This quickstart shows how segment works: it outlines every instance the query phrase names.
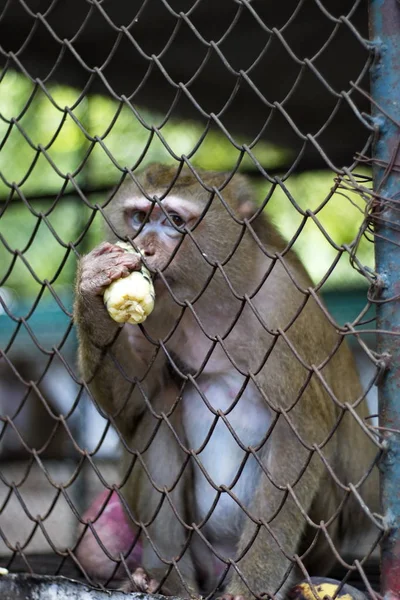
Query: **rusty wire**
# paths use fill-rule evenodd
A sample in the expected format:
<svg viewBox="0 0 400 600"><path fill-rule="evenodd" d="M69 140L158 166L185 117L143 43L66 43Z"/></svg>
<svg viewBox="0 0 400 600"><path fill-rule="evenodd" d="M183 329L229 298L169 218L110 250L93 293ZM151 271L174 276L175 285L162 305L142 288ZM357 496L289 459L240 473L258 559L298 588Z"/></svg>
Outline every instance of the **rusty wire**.
<svg viewBox="0 0 400 600"><path fill-rule="evenodd" d="M159 1L175 22L174 30L160 54L149 54L135 41L131 23L118 24L107 12L107 3L94 0L86 2L88 10L74 36L62 39L51 19L57 1L39 13L20 0L19 4L31 20L31 29L26 39L26 45L40 26L55 44L53 67L44 78L36 78L24 64L23 47L14 52L0 46L5 73L14 68L35 86L22 112L7 121L9 128L0 146L4 147L13 130L17 130L36 156L21 181L11 182L0 172L0 178L10 192L3 201L2 214L18 200L38 221L25 248L15 249L1 232L0 241L11 258L0 284L6 284L18 259L41 288L26 315L16 315L0 294L0 305L13 330L0 352L0 359L22 391L16 411L1 416L0 441L11 429L28 459L14 471L0 468L0 480L4 491L0 507L0 535L7 550L2 557L2 564L11 570L17 565L31 572L67 573L71 570L90 583L103 588L115 584L115 575L130 577L129 554L146 538L166 567L165 578L173 567L180 573L179 562L196 534L223 564L219 585L233 569L245 580L238 561L224 558L202 532L222 494L228 495L255 525L255 533L242 555L248 551L261 529L275 535L270 523L290 497L316 535L302 555L286 557L295 565L309 578L303 561L319 538L324 538L345 572L344 583L357 571L372 597L376 597L365 572L365 564L385 530L381 518L364 506L358 491L369 472L358 482L340 482L323 449L332 438L345 414L351 414L377 446L377 462L384 448L380 428L360 420L355 410L388 366L388 359L377 354L365 340L365 334L373 331L369 309L381 301L379 276L360 262L356 253L362 236L374 240L375 226L385 201L372 186L370 177L357 169L373 163L368 155L375 130L370 119L358 109L359 98L366 94L366 75L373 58L373 47L353 25L352 17L361 2L348 2L347 12L336 16L320 0L315 0L322 17L332 24L332 33L312 58L299 55L285 38L305 2L298 2L290 18L282 25L264 22L257 12L257 4L239 0L236 13L219 41L208 40L195 24L195 5L185 12L177 11L164 0ZM86 393L103 417L107 416L76 371L73 357L64 350L71 344L72 309L64 304L55 284L70 256L80 258L94 218L99 215L107 222L106 207L111 202L125 178L140 184L136 173L155 137L177 164L176 176L162 197L155 198L142 188L143 195L163 209L162 199L173 189L182 167L187 166L209 195L209 203L218 202L231 212L224 199L224 188L240 170L245 158L249 160L255 173L270 186L255 216L238 224L255 239L260 251L273 260L270 268L251 295L241 296L229 279L224 266L240 245L240 235L225 262L213 264L209 282L217 271L241 305L229 331L222 336L207 333L196 312L196 303L177 299L162 272L157 273L182 311L163 341L152 339L145 326L140 326L145 337L154 347L154 356L141 380L124 370L113 353L114 340L100 352L99 369L105 356L111 357L116 368L142 396L144 409L154 417L154 429L142 448L131 448L119 432L118 437L130 461L120 479L111 481L104 475L96 457L112 424L117 428L118 412L108 416L103 434L92 451L82 446L79 428L73 421ZM233 410L249 384L255 385L273 416L272 425L256 449L244 446L229 421L229 411L215 411L197 382L215 346L219 345L244 381L229 410ZM126 107L148 132L148 144L135 164L120 165L107 146L107 134L117 120L117 113L104 134L92 135L73 111L86 98L95 81L100 81L107 93L118 102L118 112ZM136 90L128 96L118 93L107 80L106 69L122 41L148 65L139 87L144 86L153 71L161 72L174 96L165 118L158 126L149 127L135 105ZM62 127L45 146L34 142L20 121L40 89L65 120L69 116L89 144L82 162L72 173L63 173L48 152ZM328 312L318 293L344 255L370 285L365 308L352 322L339 325ZM345 339L351 337L376 369L364 395L344 404L335 396L323 374L323 368L335 356ZM285 328L270 331L252 301L257 291L268 278L275 264L281 264L304 300ZM285 258L312 221L337 254L320 283L305 290L292 274ZM258 386L256 376L268 360L278 341L285 343L293 360L297 360L307 374L302 387L293 394L292 404L284 409L277 407ZM338 332L338 343L320 364L308 364L286 333L309 303L313 301ZM256 452L266 444L279 418L284 420L309 456L296 480L283 485L275 480ZM296 484L316 456L323 462L327 474L343 492L343 500L326 522L313 523L296 496ZM317 444L303 439L292 423L291 416L311 381L318 380L340 413L333 429ZM272 255L257 237L252 223L269 202L275 189L279 189L303 220L281 253ZM344 503L353 499L375 525L377 536L371 549L350 563L335 546L328 528L339 517ZM315 210L303 210L286 185L310 145L334 174L331 188ZM199 456L210 439L217 423L222 421L245 454L237 476L230 486L217 486L204 467ZM225 341L246 306L273 339L257 368L250 373L235 363ZM232 489L251 456L256 460L269 482L283 493L282 500L269 520L263 521L241 502ZM172 491L190 464L196 464L217 495L208 515L199 523L185 523L174 505ZM319 214L336 193L347 195L351 191L365 202L363 223L357 238L347 245L338 245L319 220ZM294 121L286 107L307 73L315 76L332 99L332 109L324 124L314 133L302 130L302 123ZM209 188L193 164L194 154L215 126L238 151L238 157L222 186ZM213 424L200 450L191 449L174 429L173 420L181 397L187 387L192 385L213 415ZM319 61L334 38L345 30L362 48L366 59L358 73L352 73L346 87L339 90L329 85L330 73L319 70ZM283 117L300 143L298 153L284 171L273 174L261 164L253 150L259 140L267 135L271 120ZM354 162L341 167L333 162L320 141L326 129L335 121L345 105L365 129L365 144L354 148ZM299 69L297 78L284 99L266 98L251 77L259 63L267 69L270 44L279 44ZM186 372L166 346L186 313L191 313L212 347L197 372ZM249 86L264 104L264 123L251 142L242 145L224 124L224 117L243 85ZM157 441L157 433L163 424L171 431L184 458L173 486L162 489L153 479L146 465L145 451ZM176 155L161 131L183 96L205 122L204 132L188 156ZM188 82L174 80L163 66L162 58L183 26L188 27L206 51L204 59ZM228 100L218 113L208 113L191 92L192 84L202 81L202 72L215 54L236 82ZM248 12L266 35L266 43L247 69L236 69L224 54L223 39L240 31L240 16ZM135 464L140 464L161 498L149 522L142 522L133 515L122 491ZM142 386L159 354L164 356L179 385L179 395L167 412L156 412ZM119 554L108 548L96 529L113 494L117 496L135 530L129 545ZM151 537L151 526L164 504L168 504L188 535L180 554L172 560L161 556ZM91 190L78 181L95 147L103 150L120 175L119 181L112 190L108 189L101 203L91 203ZM104 25L116 33L116 43L101 66L90 66L75 48L95 13L102 16ZM65 53L73 56L86 77L74 106L61 107L53 97L48 83ZM42 222L66 253L52 280L41 280L27 257ZM58 344L50 347L41 342L29 322L45 293L49 293L69 322ZM43 156L63 183L46 211L36 211L34 199L25 197L24 183ZM91 214L74 239L62 239L52 225L49 217L56 206L73 195ZM40 449L31 445L21 433L15 419L33 396L53 424ZM42 386L47 374L57 363L76 387L75 399L67 413L59 414ZM87 572L75 552L89 532L113 567L104 581ZM53 491L51 503L33 513L21 490L31 476L40 472ZM20 334L26 334L42 358L43 369L32 376L21 370L13 352ZM1 520L7 518L7 508L14 500L32 525L26 538L18 542L8 536ZM73 540L54 542L47 525L51 516L57 515L61 498L77 532ZM46 462L46 451L62 433L67 450L67 457L72 468L61 482ZM85 521L79 494L91 478L107 491L95 517ZM50 565L37 566L29 545L39 529L47 543L48 552L58 559ZM393 162L386 169L398 170L400 164ZM192 230L185 232L198 245ZM118 411L125 411L128 396ZM275 538L282 554L285 547ZM138 14L149 4L144 0Z"/></svg>

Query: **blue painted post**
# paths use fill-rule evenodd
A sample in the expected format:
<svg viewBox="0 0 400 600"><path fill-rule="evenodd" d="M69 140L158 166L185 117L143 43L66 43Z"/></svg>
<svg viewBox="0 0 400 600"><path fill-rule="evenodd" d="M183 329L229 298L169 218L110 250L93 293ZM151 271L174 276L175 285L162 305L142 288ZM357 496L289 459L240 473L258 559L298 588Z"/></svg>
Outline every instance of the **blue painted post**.
<svg viewBox="0 0 400 600"><path fill-rule="evenodd" d="M386 303L377 303L377 329L395 332L399 335L378 334L378 351L390 355L390 367L379 386L379 404L380 426L389 430L384 434L387 447L381 466L381 492L382 508L389 534L382 543L381 576L382 593L386 600L400 597L400 432L400 412L400 174L399 170L400 162L400 59L400 5L398 0L369 0L371 40L376 50L376 57L371 72L371 93L373 100L373 116L377 131L377 136L373 149L374 169L374 190L381 196L377 208L375 255L376 259L376 270L382 279L383 291L380 300L394 299ZM384 166L395 162L399 165L395 169Z"/></svg>

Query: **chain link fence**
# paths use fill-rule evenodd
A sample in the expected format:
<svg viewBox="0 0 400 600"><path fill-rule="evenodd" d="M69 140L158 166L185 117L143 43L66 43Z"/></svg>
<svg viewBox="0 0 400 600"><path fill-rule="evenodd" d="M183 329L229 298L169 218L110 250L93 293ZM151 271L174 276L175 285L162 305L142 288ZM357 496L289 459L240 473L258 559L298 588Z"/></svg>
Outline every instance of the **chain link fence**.
<svg viewBox="0 0 400 600"><path fill-rule="evenodd" d="M9 572L71 577L100 590L121 588L180 595L225 593L248 597L298 597L297 583L330 574L344 584L352 583L379 599L378 545L387 530L378 503L378 464L385 445L377 419L375 384L383 380L389 361L375 346L375 307L383 290L372 259L377 196L372 189L371 150L376 127L369 113L369 71L377 53L367 34L367 7L359 1L325 2L306 0L279 7L244 0L219 3L150 1L125 3L93 0L77 3L8 1L1 3L0 158L0 329L0 536L0 562ZM155 286L155 310L142 324L117 326L107 314L101 295L109 284L139 267L135 255L114 247L118 240L140 249ZM44 584L46 579L13 579L13 597ZM74 317L74 280L78 269ZM355 376L354 358L363 384ZM60 582L62 596L70 584Z"/></svg>

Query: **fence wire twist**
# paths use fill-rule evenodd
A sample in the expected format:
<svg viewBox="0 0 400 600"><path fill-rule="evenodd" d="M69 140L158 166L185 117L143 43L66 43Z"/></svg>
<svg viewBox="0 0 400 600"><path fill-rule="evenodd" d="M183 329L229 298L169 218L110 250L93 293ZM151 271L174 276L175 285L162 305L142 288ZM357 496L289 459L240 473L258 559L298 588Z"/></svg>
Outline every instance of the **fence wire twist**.
<svg viewBox="0 0 400 600"><path fill-rule="evenodd" d="M1 352L4 385L10 380L9 402L3 404L1 440L3 445L0 535L3 541L2 563L6 568L53 574L74 573L97 587L115 587L140 561L141 548L147 543L164 567L163 583L174 570L185 584L185 570L181 568L192 544L201 542L219 566L215 585L220 588L233 572L253 591L241 563L259 536L269 533L288 564L283 580L289 578L294 566L309 580L306 558L322 539L345 571L343 583L358 573L371 597L380 597L368 581L365 565L386 530L381 517L364 503L360 490L376 468L375 460L358 481L342 481L324 450L336 434L345 414L350 416L376 448L376 462L384 448L381 428L356 412L390 364L390 358L378 354L365 335L376 332L370 308L379 303L382 284L378 275L359 260L357 250L363 236L371 241L385 201L373 187L365 166L371 166L370 150L376 127L359 106L367 95L367 74L374 58L374 48L352 22L361 2L346 2L340 15L318 0L313 3L320 20L329 22L332 31L311 57L302 56L300 44L290 43L292 28L300 23L305 1L298 2L284 23L276 24L271 10L267 18L256 2L238 1L220 36L209 40L205 31L196 25L197 0L189 9L160 0L158 4L173 25L170 35L148 31L164 42L155 54L137 42L135 28L152 3L136 3L132 18L121 24L110 3L91 0L84 3L85 11L71 36L60 34L63 10L56 0L38 9L21 0L16 3L20 15L24 15L24 38L13 50L0 46L3 68L0 84L14 70L33 85L23 108L10 118L0 114L7 127L0 145L3 154L16 131L34 155L21 178L11 181L4 170L0 174L4 191L1 216L18 204L37 221L26 244L17 249L5 230L0 233L0 240L7 257L0 287L11 281L16 265L22 263L40 290L24 313L16 312L5 294L0 294L1 319L8 322ZM195 231L188 228L167 263L172 264L185 240L190 239L210 269L205 285L190 301L176 294L163 269L156 272L177 307L177 318L162 340L153 338L145 323L139 329L154 351L140 378L116 357L121 328L105 347L101 343L92 376L83 380L76 370L71 300L60 292L58 281L65 268L92 249L93 222L100 217L119 239L123 237L110 218L109 209L129 180L168 218L163 200L180 189L175 186L182 173L190 173L207 198L207 208L220 204L242 231L224 261L208 258ZM338 325L318 295L342 259L349 260L370 286L364 307L353 321ZM361 395L344 401L336 396L324 372L350 338L375 369ZM314 286L306 286L294 276L289 258L309 223L313 223L336 254L324 276ZM317 364L307 361L293 342L289 331L312 303L337 332L336 342ZM280 406L267 394L258 377L279 343L285 345L285 352L307 375L287 406ZM286 274L301 301L285 327L270 327L253 299L278 267ZM227 556L205 531L219 505L226 496L239 508L243 518L254 524L253 533L237 555ZM272 252L259 237L254 224L279 190L301 218L298 228L278 252ZM341 493L341 500L321 522L313 521L295 490L312 461L321 460L325 476ZM283 423L307 457L297 476L283 483L274 477L259 452L268 445L278 422ZM338 416L328 433L318 441L304 439L292 417L311 384L320 386ZM317 208L305 208L290 192L290 178L311 150L332 173L332 186ZM376 534L371 544L354 559L342 554L330 532L350 500L371 523ZM320 220L320 212L341 193L354 205L354 193L364 201L363 222L357 238L339 245ZM197 306L211 281L218 276L238 303L238 310L226 333L210 332L198 315ZM214 480L203 463L202 454L222 422L242 453L236 474L229 486ZM228 417L250 388L255 389L272 416L270 425L254 447L243 442ZM215 409L201 382L214 350L220 350L242 381L228 410ZM246 310L271 340L255 370L239 364L227 340ZM226 267L247 235L271 264L251 293L238 292ZM270 486L282 494L268 519L257 514L233 490L250 460L254 461ZM195 157L210 134L217 130L238 153L223 183L210 184L199 169ZM200 447L193 449L175 423L186 390L194 390L212 415L209 429ZM202 475L215 495L204 517L191 523L175 503L175 492L190 470ZM364 130L364 142L353 149L354 160L342 168L324 147L324 135L340 121L343 110ZM238 219L226 199L225 188L243 168L267 189L252 218ZM108 147L108 138L124 109L147 133L147 139L131 164L122 163ZM356 71L338 88L330 83L330 72L319 67L338 38L349 35L364 57ZM311 131L291 117L290 108L309 79L314 77L329 100L327 116ZM250 90L262 105L263 123L252 138L241 144L235 130L225 125L225 118L244 90ZM288 553L272 523L290 500L314 534L299 554ZM205 54L186 82L166 69L163 60L186 27ZM170 341L190 314L209 346L197 368L191 370L170 348ZM283 168L269 169L258 157L257 148L275 122L284 122L296 149ZM204 127L188 153L179 155L162 131L185 102ZM175 174L158 197L136 173L146 162L155 139L174 163ZM210 112L194 91L215 59L234 83L222 106ZM243 37L242 18L251 18L264 35L264 42L251 63L238 69L233 55L223 53L226 40ZM173 480L162 484L147 463L149 452L165 428L180 455ZM63 249L63 258L51 279L42 279L28 257L43 226L53 235L54 245ZM168 109L155 127L136 105L137 98L156 72L171 95ZM36 140L23 123L41 92L59 115L59 124L46 144ZM107 413L89 386L111 360L116 379L124 378L129 394ZM51 152L69 118L85 141L84 151L72 171L62 170ZM257 69L268 78L270 52L278 45L283 60L296 66L297 74L284 96L275 97L273 85L265 94ZM78 113L94 89L101 89L117 102L116 112L99 133ZM141 445L132 447L121 427L121 415L129 411L131 392L139 392L142 414L154 421ZM153 538L153 524L164 515L179 522L186 538L178 553L166 557ZM141 62L143 76L125 84L130 93L119 93L110 82L109 67L121 49ZM178 390L171 402L160 409L145 389L159 359L166 363ZM140 519L125 494L134 469L140 470L154 492L151 517ZM100 66L93 66L83 48L94 18L115 35L115 42ZM80 89L70 107L61 105L51 87L67 57L79 71ZM51 297L57 312L65 317L55 343L48 344L31 324L45 299ZM87 184L86 172L97 149L101 149L114 168L116 185L106 191ZM43 160L59 179L59 191L43 195L46 209L37 208L39 195L25 192L27 182ZM61 237L51 221L55 210L67 201L83 214L71 239ZM102 432L92 449L86 447L82 424L91 402L104 419ZM122 474L108 458L98 458L113 425L125 455ZM51 39L53 54L47 58L52 65L40 77L27 52L42 39ZM101 528L103 523L123 506L126 522L119 517L117 534ZM56 379L71 390L67 409L60 411ZM21 359L23 343L31 348L39 366L28 368ZM41 422L42 432L38 434L22 414L30 407L37 428ZM6 24L14 4L5 2L0 17ZM88 568L89 553L99 556L98 570ZM388 170L398 170L397 163L386 165ZM47 557L41 566L35 555Z"/></svg>

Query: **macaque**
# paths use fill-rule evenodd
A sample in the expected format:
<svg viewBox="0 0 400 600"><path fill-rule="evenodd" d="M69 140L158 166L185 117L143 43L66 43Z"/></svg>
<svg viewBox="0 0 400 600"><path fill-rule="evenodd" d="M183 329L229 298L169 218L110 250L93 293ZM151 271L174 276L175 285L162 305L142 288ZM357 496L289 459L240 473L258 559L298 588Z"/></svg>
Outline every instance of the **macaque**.
<svg viewBox="0 0 400 600"><path fill-rule="evenodd" d="M253 200L253 192L244 176L207 172L153 165L136 178L125 181L107 208L108 240L80 259L77 276L75 310L81 372L97 404L110 416L122 438L125 477L120 491L134 532L140 531L141 567L132 572L130 590L167 593L187 598L193 595L218 593L229 600L272 593L283 599L291 586L302 577L301 565L311 574L324 575L334 563L342 544L369 528L371 523L349 485L353 484L372 511L377 510L376 447L363 422L365 402L349 347L326 315L303 265ZM119 325L110 318L103 304L103 293L110 283L140 268L141 260L152 273L156 295L154 309L143 325ZM130 240L143 255L131 254L114 244L119 240Z"/></svg>

